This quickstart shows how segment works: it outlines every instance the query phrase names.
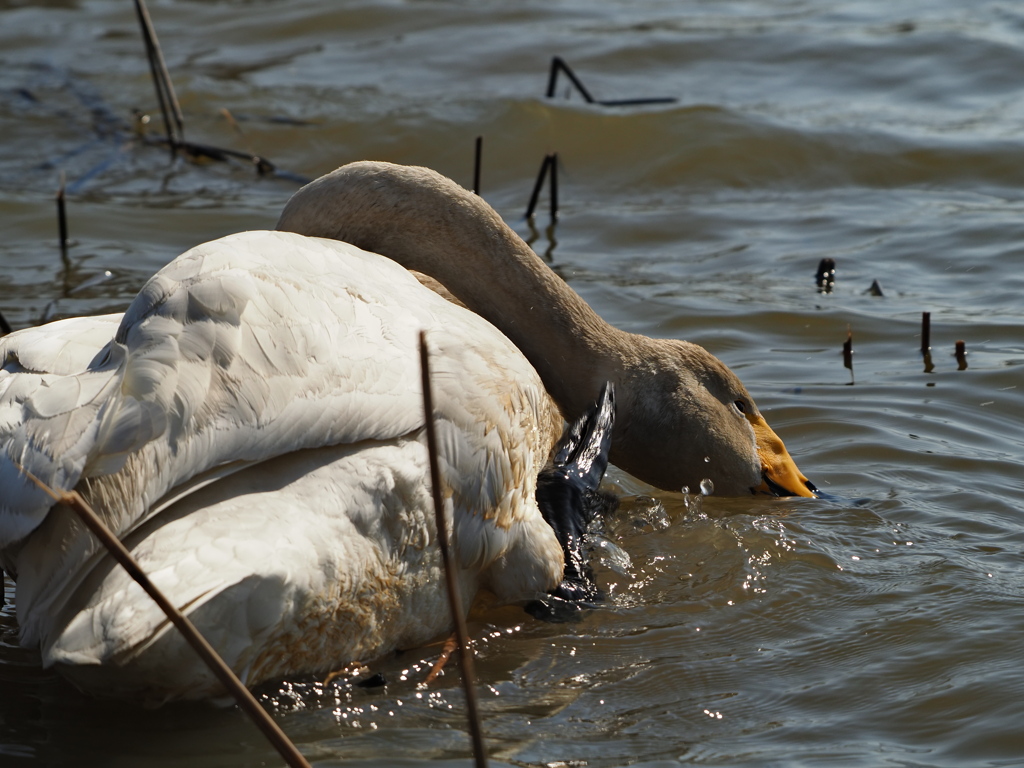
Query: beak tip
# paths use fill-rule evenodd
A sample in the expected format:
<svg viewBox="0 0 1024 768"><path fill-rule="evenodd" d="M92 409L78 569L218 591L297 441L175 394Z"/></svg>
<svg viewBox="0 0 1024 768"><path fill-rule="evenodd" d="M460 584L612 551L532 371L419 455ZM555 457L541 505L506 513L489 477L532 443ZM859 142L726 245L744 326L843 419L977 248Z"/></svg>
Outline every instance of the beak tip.
<svg viewBox="0 0 1024 768"><path fill-rule="evenodd" d="M799 480L795 480L791 483L785 483L774 480L767 470L762 473L762 484L751 491L763 493L777 497L796 497L817 498L817 489L815 485L800 474Z"/></svg>

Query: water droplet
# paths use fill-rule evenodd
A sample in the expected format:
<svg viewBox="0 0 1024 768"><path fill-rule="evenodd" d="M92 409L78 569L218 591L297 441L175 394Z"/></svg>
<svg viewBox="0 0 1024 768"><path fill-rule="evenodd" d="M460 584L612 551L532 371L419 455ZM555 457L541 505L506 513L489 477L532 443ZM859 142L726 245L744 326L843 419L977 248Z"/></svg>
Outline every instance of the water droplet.
<svg viewBox="0 0 1024 768"><path fill-rule="evenodd" d="M681 489L680 493L684 495L690 494L689 493L689 486L683 486Z"/></svg>
<svg viewBox="0 0 1024 768"><path fill-rule="evenodd" d="M704 478L700 484L701 494L705 496L711 495L714 491L714 487L713 482L708 478Z"/></svg>
<svg viewBox="0 0 1024 768"><path fill-rule="evenodd" d="M704 462L706 463L710 463L710 457L706 456L704 458Z"/></svg>

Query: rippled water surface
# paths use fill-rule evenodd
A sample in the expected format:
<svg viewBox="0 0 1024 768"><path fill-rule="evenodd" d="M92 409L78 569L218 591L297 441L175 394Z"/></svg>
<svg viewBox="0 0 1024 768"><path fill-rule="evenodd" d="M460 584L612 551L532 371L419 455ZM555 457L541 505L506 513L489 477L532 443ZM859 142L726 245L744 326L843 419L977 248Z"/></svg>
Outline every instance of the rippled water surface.
<svg viewBox="0 0 1024 768"><path fill-rule="evenodd" d="M609 480L626 498L593 543L608 602L568 624L539 623L516 608L478 608L473 618L484 723L493 763L523 766L711 765L742 766L987 766L1024 764L1024 586L1022 489L1024 346L1024 8L1008 2L811 2L807 0L559 2L154 2L150 7L184 111L188 139L264 154L284 173L260 179L246 163L189 165L133 137L132 110L153 114L150 132L162 131L131 3L126 0L0 4L0 310L16 329L50 317L122 308L154 270L198 242L243 229L270 228L297 182L352 160L370 158L426 165L471 185L474 137L483 135L482 195L607 319L626 330L702 343L739 372L807 475L830 495L818 500L729 499L655 492L614 471ZM0 619L0 765L239 766L278 764L275 755L238 712L197 706L144 710L87 699L38 664L38 653L17 647L11 583ZM285 730L318 765L466 765L470 754L455 669L425 691L416 686L439 651L428 646L373 665L390 683L381 689L295 679L261 692ZM540 161L550 151L559 152L560 220L551 228L542 209L533 232L522 216ZM675 103L627 107L588 105L561 79L555 99L543 98L553 55L568 61L598 100L676 96ZM66 174L71 248L61 263L53 199L61 170ZM837 262L835 292L818 294L813 274L822 257ZM920 354L921 312L931 312L931 371ZM849 330L854 350L852 374L840 353ZM956 339L967 343L966 370L952 357Z"/></svg>

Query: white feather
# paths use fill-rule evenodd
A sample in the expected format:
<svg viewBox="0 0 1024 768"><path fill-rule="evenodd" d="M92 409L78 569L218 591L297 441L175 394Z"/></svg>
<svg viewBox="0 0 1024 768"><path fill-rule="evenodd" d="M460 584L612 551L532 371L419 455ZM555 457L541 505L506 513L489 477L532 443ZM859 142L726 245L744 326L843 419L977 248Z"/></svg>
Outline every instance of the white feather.
<svg viewBox="0 0 1024 768"><path fill-rule="evenodd" d="M399 265L344 243L276 232L236 234L190 250L156 274L120 318L80 318L16 333L0 341L0 561L18 576L17 606L22 643L41 646L44 664L58 664L84 686L162 698L208 696L220 690L157 611L72 518L21 478L18 464L59 489L80 488L175 603L184 608L249 683L300 671L320 670L427 640L448 626L430 521L417 338L420 328L428 332L445 496L451 511L465 597L484 585L506 600L520 600L555 586L562 576L562 551L534 502L536 478L560 430L562 420L531 365L507 339L484 320L425 289Z"/></svg>

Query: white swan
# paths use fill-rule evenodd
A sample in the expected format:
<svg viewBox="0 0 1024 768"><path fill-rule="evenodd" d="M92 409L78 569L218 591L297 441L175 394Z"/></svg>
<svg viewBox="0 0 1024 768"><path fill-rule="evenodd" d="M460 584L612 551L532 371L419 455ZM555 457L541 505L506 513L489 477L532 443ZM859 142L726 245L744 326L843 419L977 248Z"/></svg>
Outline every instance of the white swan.
<svg viewBox="0 0 1024 768"><path fill-rule="evenodd" d="M21 472L22 466L55 488L78 488L133 552L152 579L184 611L248 685L300 672L321 671L427 641L449 628L427 482L416 332L428 333L443 477L465 605L481 587L508 601L521 601L557 587L579 564L564 565L578 539L580 517L557 521L558 536L539 509L534 489L564 423L534 370L515 346L480 317L439 297L394 262L347 244L279 232L237 234L192 249L153 276L123 316L71 319L0 338L0 565L15 577L21 643L41 648L44 665L55 665L82 687L106 695L140 696L156 701L217 695L222 689L146 596L100 548L69 511L51 503ZM603 469L601 437L584 447L590 480L598 480ZM556 484L581 471L562 470L547 481Z"/></svg>
<svg viewBox="0 0 1024 768"><path fill-rule="evenodd" d="M468 307L490 321L524 352L567 417L582 413L598 387L607 380L615 384L618 411L611 461L648 483L664 489L697 488L703 478L712 479L716 494L739 495L760 491L786 495L813 496L814 486L803 476L739 379L716 358L695 344L626 333L607 324L526 245L483 200L432 170L374 162L349 164L305 186L292 197L279 220L277 229L344 241L391 258L407 267L435 278Z"/></svg>

